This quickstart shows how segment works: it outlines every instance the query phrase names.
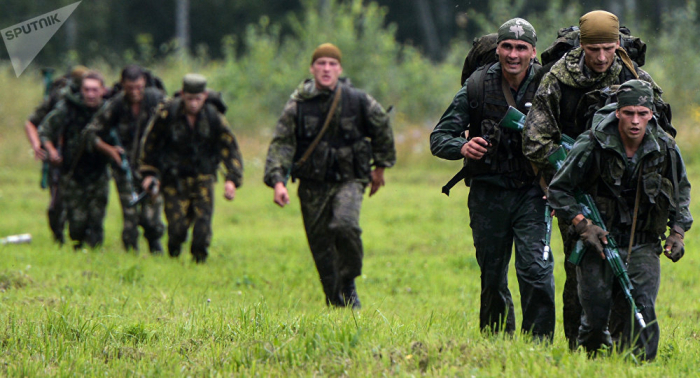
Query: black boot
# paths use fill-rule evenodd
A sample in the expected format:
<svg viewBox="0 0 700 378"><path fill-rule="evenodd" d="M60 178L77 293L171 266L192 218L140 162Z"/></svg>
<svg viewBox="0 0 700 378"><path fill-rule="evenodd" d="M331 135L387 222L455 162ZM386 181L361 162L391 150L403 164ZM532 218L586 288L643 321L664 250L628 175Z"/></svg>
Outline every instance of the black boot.
<svg viewBox="0 0 700 378"><path fill-rule="evenodd" d="M153 240L148 240L149 249L151 254L158 255L164 254L163 253L163 248L160 239L155 239Z"/></svg>
<svg viewBox="0 0 700 378"><path fill-rule="evenodd" d="M358 296L356 291L356 287L353 279L348 282L344 284L342 288L340 293L344 306L350 306L354 309L357 310L361 309L361 304Z"/></svg>

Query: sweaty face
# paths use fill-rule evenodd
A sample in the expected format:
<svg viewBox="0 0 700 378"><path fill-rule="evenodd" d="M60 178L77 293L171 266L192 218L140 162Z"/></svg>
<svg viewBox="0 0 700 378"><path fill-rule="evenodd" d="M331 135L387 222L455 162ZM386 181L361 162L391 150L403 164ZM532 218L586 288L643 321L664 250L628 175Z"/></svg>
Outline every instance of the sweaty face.
<svg viewBox="0 0 700 378"><path fill-rule="evenodd" d="M613 63L615 58L615 52L619 45L619 41L614 43L585 44L581 44L584 51L584 61L586 66L593 71L598 73L602 73L609 69Z"/></svg>
<svg viewBox="0 0 700 378"><path fill-rule="evenodd" d="M81 89L80 89L84 104L88 107L93 108L99 107L102 103L105 90L103 85L100 80L87 78L82 80Z"/></svg>
<svg viewBox="0 0 700 378"><path fill-rule="evenodd" d="M499 61L504 72L513 76L518 76L524 74L529 67L531 61L536 55L536 49L528 43L523 41L510 39L502 41L497 45L496 54L498 55Z"/></svg>
<svg viewBox="0 0 700 378"><path fill-rule="evenodd" d="M618 129L623 140L624 141L641 141L645 133L648 122L651 120L653 114L649 108L642 106L634 106L630 105L617 110L616 115L619 120L618 125Z"/></svg>
<svg viewBox="0 0 700 378"><path fill-rule="evenodd" d="M203 107L207 97L207 93L205 92L195 94L184 92L182 94L183 101L185 105L185 110L186 114L191 115L196 115Z"/></svg>
<svg viewBox="0 0 700 378"><path fill-rule="evenodd" d="M141 77L135 81L125 80L122 82L123 88L127 101L132 104L139 103L143 100L145 87L145 77Z"/></svg>
<svg viewBox="0 0 700 378"><path fill-rule="evenodd" d="M342 67L339 61L334 58L324 57L320 57L313 62L310 68L310 73L313 75L317 88L322 89L334 89L342 72Z"/></svg>

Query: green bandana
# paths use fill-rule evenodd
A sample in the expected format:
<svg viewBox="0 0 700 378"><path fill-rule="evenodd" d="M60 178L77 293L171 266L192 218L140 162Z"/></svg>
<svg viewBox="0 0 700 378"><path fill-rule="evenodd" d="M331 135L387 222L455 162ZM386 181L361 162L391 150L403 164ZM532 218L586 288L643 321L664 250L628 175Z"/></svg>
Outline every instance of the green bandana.
<svg viewBox="0 0 700 378"><path fill-rule="evenodd" d="M627 106L642 106L653 110L653 91L650 83L639 80L630 80L619 86L617 93L617 110Z"/></svg>
<svg viewBox="0 0 700 378"><path fill-rule="evenodd" d="M504 23L498 30L498 38L497 42L500 43L501 41L511 39L524 41L530 44L534 47L536 46L537 36L534 27L527 21L521 18L514 18Z"/></svg>

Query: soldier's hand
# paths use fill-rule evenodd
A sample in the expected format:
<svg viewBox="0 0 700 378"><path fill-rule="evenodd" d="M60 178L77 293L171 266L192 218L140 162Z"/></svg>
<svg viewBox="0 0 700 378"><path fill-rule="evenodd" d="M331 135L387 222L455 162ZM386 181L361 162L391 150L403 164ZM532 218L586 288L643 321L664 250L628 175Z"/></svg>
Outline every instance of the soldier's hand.
<svg viewBox="0 0 700 378"><path fill-rule="evenodd" d="M236 191L236 187L233 181L227 180L225 183L225 190L224 195L225 199L229 200L230 201L234 199L235 197Z"/></svg>
<svg viewBox="0 0 700 378"><path fill-rule="evenodd" d="M378 191L380 187L385 185L384 174L384 167L376 167L371 173L371 177L372 181L369 196L371 197Z"/></svg>
<svg viewBox="0 0 700 378"><path fill-rule="evenodd" d="M49 162L53 164L54 165L60 165L62 161L62 158L56 149L50 149L49 152Z"/></svg>
<svg viewBox="0 0 700 378"><path fill-rule="evenodd" d="M281 182L277 182L274 187L274 202L281 207L283 207L290 202L289 194L285 185Z"/></svg>
<svg viewBox="0 0 700 378"><path fill-rule="evenodd" d="M474 137L462 146L461 150L461 154L466 157L472 159L476 160L480 160L484 155L487 151L489 144L486 140L481 137Z"/></svg>
<svg viewBox="0 0 700 378"><path fill-rule="evenodd" d="M670 234L666 240L664 247L664 253L667 258L671 259L674 263L680 260L684 255L684 244L683 237L684 236L673 230L671 230Z"/></svg>
<svg viewBox="0 0 700 378"><path fill-rule="evenodd" d="M143 179L142 183L142 187L144 191L146 191L150 192L151 196L155 196L158 194L159 188L159 183L157 179L153 176L147 176ZM153 187L151 188L152 183Z"/></svg>
<svg viewBox="0 0 700 378"><path fill-rule="evenodd" d="M39 145L40 146L32 146L32 148L34 152L35 160L39 160L43 161L47 159L47 154L45 150Z"/></svg>
<svg viewBox="0 0 700 378"><path fill-rule="evenodd" d="M600 254L603 260L605 259L604 246L608 244L606 236L609 233L600 227L592 223L587 219L584 218L575 225L575 230L580 236L581 241L588 247L592 248Z"/></svg>

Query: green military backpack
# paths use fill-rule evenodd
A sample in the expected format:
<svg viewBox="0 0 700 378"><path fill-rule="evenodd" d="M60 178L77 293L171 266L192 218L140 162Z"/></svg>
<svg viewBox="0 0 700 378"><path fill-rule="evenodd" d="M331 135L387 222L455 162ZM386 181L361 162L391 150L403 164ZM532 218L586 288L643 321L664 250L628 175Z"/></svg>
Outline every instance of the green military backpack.
<svg viewBox="0 0 700 378"><path fill-rule="evenodd" d="M541 58L542 64L548 71L551 66L569 51L580 46L580 29L576 26L572 26L559 29L556 40L546 49L541 54ZM630 31L627 27L623 26L619 28L620 46L624 48L631 60L639 67L644 66L647 46L639 37L632 36Z"/></svg>
<svg viewBox="0 0 700 378"><path fill-rule="evenodd" d="M619 85L613 85L613 86L589 92L584 95L579 102L576 111L576 120L586 120L585 129L590 129L593 121L593 117L598 110L609 104L617 102L616 94ZM653 113L658 125L666 132L675 138L677 131L671 123L672 118L671 105L660 99L655 99Z"/></svg>

